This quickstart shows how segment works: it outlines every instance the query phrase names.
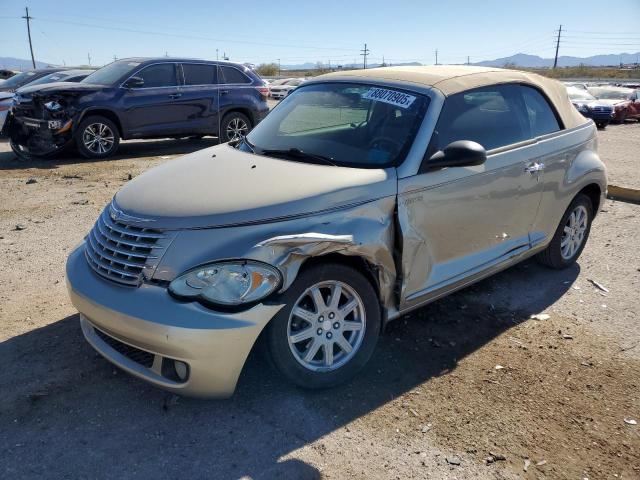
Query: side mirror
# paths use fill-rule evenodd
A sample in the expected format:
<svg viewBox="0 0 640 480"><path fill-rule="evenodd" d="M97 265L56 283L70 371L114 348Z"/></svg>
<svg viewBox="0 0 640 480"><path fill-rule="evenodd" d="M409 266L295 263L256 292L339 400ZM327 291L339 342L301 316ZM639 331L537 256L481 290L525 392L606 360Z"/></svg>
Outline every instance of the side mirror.
<svg viewBox="0 0 640 480"><path fill-rule="evenodd" d="M142 88L144 85L144 80L140 77L139 77L133 76L135 77L131 77L125 82L124 87L127 88L131 89L136 88Z"/></svg>
<svg viewBox="0 0 640 480"><path fill-rule="evenodd" d="M425 161L423 171L427 171L439 169L447 167L453 167L474 166L484 164L487 158L486 150L479 144L475 142L466 140L462 140L452 142L442 150L438 151Z"/></svg>

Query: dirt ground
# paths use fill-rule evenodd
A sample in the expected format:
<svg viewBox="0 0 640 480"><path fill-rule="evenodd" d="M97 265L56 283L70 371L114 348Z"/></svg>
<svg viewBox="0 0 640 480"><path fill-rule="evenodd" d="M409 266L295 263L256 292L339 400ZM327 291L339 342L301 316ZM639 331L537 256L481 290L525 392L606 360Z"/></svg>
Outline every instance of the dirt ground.
<svg viewBox="0 0 640 480"><path fill-rule="evenodd" d="M639 171L640 163L640 122L636 121L628 121L623 125L610 125L603 131L599 131L599 153L607 165L608 169L609 182L614 185L630 188L640 189L640 175Z"/></svg>
<svg viewBox="0 0 640 480"><path fill-rule="evenodd" d="M391 323L366 371L349 384L329 391L309 392L292 387L274 373L259 354L253 354L243 372L235 397L225 401L204 401L175 397L128 376L97 355L83 340L77 316L65 293L64 268L66 256L88 231L102 208L129 178L181 154L214 145L214 139L124 143L116 159L91 163L72 155L29 164L15 160L6 143L0 143L0 446L0 478L168 478L339 479L349 478L546 479L640 479L640 424L640 386L640 206L608 200L594 224L591 238L577 265L563 272L550 271L531 260ZM640 183L637 167L640 125L610 126L600 134L600 147L614 180ZM546 320L529 318L541 312L550 315ZM610 291L596 288L594 280Z"/></svg>

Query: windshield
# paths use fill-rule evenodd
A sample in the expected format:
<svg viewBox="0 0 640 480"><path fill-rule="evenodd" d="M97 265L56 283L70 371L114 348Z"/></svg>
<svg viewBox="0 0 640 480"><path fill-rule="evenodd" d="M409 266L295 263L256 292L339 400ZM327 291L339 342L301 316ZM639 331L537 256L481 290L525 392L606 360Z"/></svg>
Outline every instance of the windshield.
<svg viewBox="0 0 640 480"><path fill-rule="evenodd" d="M575 88L567 88L568 93L570 100L575 100L592 101L596 98L590 94L586 91L581 89Z"/></svg>
<svg viewBox="0 0 640 480"><path fill-rule="evenodd" d="M79 83L85 83L101 85L113 85L122 80L136 68L140 65L140 62L122 60L114 62L103 67L88 76Z"/></svg>
<svg viewBox="0 0 640 480"><path fill-rule="evenodd" d="M2 88L15 88L20 87L30 82L33 78L37 78L36 72L31 71L29 72L24 72L16 75L8 79L2 83Z"/></svg>
<svg viewBox="0 0 640 480"><path fill-rule="evenodd" d="M370 85L347 83L320 83L301 86L285 99L261 122L248 134L247 139L256 154L264 154L313 163L322 157L332 164L365 168L382 168L400 163L406 154L421 123L429 101L428 97L392 88L383 88ZM286 154L291 151L296 151L295 156Z"/></svg>
<svg viewBox="0 0 640 480"><path fill-rule="evenodd" d="M30 82L29 86L31 86L49 83L61 81L65 81L65 79L70 75L65 72L58 72L56 73L52 73L44 76L37 80Z"/></svg>
<svg viewBox="0 0 640 480"><path fill-rule="evenodd" d="M618 100L625 100L629 98L633 90L622 89L618 90L610 89L590 89L590 91L593 95L599 99Z"/></svg>

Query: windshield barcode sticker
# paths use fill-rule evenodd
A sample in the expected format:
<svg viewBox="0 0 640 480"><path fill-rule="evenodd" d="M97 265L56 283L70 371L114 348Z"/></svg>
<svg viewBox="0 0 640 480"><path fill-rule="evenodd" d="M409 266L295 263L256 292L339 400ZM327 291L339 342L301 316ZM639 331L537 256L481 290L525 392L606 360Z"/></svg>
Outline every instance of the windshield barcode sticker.
<svg viewBox="0 0 640 480"><path fill-rule="evenodd" d="M380 88L372 87L367 92L362 95L362 98L387 103L406 109L410 107L417 97L397 91Z"/></svg>

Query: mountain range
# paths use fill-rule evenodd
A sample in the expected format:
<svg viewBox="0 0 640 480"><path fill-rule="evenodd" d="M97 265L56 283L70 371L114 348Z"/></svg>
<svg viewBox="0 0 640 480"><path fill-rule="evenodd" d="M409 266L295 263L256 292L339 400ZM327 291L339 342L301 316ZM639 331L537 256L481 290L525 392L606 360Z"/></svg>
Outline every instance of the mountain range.
<svg viewBox="0 0 640 480"><path fill-rule="evenodd" d="M626 64L638 63L640 57L640 52L628 53L597 55L586 57L558 56L558 67L571 67L583 64L589 66L617 66L621 63ZM553 66L553 58L543 58L536 55L517 53L517 54L506 57L472 63L472 65L494 67L502 67L507 65L519 67L542 68ZM31 69L31 61L12 57L0 57L0 68L5 68L17 70L26 70ZM317 63L308 62L299 64L281 65L282 70L309 70L317 68ZM362 64L350 64L341 65L343 69L360 68ZM419 62L393 63L393 65L423 65ZM36 61L37 68L42 68L51 65L44 62ZM381 66L379 64L368 64L370 68Z"/></svg>

